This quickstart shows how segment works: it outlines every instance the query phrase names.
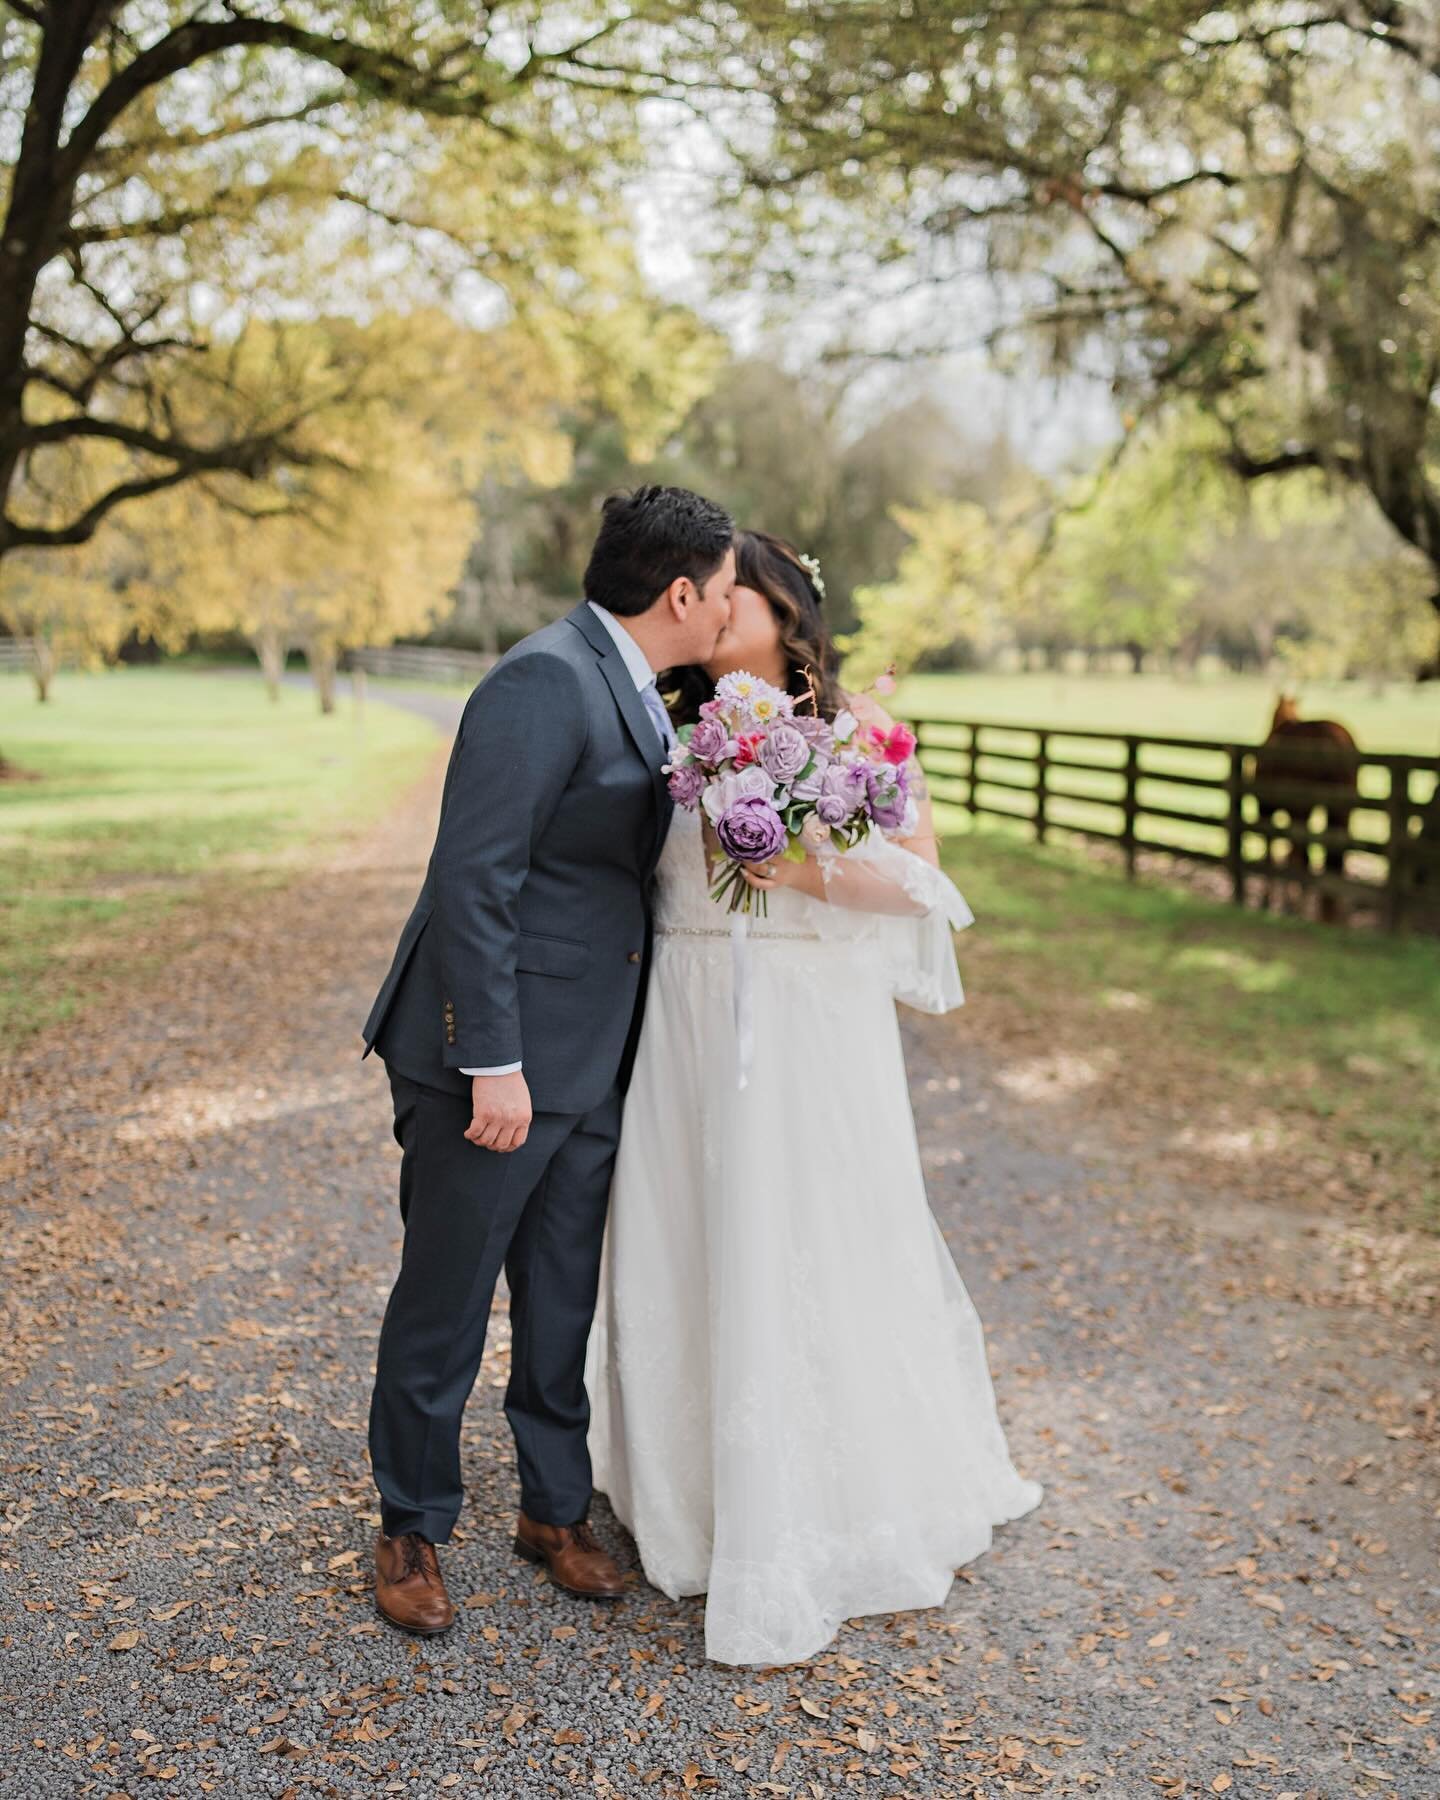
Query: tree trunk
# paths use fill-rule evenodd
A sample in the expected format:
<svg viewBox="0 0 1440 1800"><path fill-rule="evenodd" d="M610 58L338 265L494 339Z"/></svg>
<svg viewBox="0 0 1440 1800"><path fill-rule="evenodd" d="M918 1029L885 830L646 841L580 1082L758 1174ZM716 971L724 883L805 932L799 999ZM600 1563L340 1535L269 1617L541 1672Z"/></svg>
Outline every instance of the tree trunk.
<svg viewBox="0 0 1440 1800"><path fill-rule="evenodd" d="M335 679L338 657L333 646L312 641L306 645L306 658L315 686L322 714L329 715L335 711Z"/></svg>
<svg viewBox="0 0 1440 1800"><path fill-rule="evenodd" d="M1145 653L1144 646L1135 641L1129 641L1125 646L1126 651L1131 658L1132 672L1137 675L1143 672L1144 657Z"/></svg>
<svg viewBox="0 0 1440 1800"><path fill-rule="evenodd" d="M1437 646L1434 656L1421 664L1416 671L1416 681L1423 682L1440 679L1440 637L1437 637ZM1430 594L1429 601L1436 614L1437 633L1440 633L1440 588Z"/></svg>
<svg viewBox="0 0 1440 1800"><path fill-rule="evenodd" d="M272 702L279 702L282 679L288 655L288 646L279 632L271 628L265 628L251 635L250 641L259 661L268 696Z"/></svg>
<svg viewBox="0 0 1440 1800"><path fill-rule="evenodd" d="M103 0L80 0L69 8L48 7L35 74L11 177L8 207L0 231L0 557L10 545L5 509L19 464L24 422L25 346L31 327L31 310L41 270L55 252L60 231L71 212L76 172L58 178L59 147L72 86L89 46L109 9Z"/></svg>
<svg viewBox="0 0 1440 1800"><path fill-rule="evenodd" d="M31 639L31 671L39 701L43 703L49 701L57 662L53 643L37 632Z"/></svg>

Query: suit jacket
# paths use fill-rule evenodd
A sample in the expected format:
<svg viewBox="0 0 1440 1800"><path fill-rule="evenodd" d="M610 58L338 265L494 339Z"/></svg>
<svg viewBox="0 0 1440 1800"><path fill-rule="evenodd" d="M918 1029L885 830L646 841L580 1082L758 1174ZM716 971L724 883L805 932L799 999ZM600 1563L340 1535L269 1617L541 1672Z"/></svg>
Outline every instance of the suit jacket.
<svg viewBox="0 0 1440 1800"><path fill-rule="evenodd" d="M377 1046L387 1065L421 1083L467 1093L470 1080L459 1069L521 1061L536 1111L586 1112L630 1077L650 957L653 878L673 806L661 768L666 753L616 646L602 623L583 602L563 619L530 635L506 654L472 693L464 709L445 778L437 835L423 884L364 1028L364 1056Z"/></svg>

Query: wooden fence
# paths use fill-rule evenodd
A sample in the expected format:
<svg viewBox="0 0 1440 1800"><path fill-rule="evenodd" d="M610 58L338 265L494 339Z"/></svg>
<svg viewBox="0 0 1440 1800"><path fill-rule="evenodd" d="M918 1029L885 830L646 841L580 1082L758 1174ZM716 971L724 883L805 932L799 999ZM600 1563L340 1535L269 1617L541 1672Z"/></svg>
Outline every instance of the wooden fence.
<svg viewBox="0 0 1440 1800"><path fill-rule="evenodd" d="M474 685L493 665L496 658L485 653L439 646L393 644L388 646L353 649L344 658L344 667L359 668L372 676L456 683Z"/></svg>
<svg viewBox="0 0 1440 1800"><path fill-rule="evenodd" d="M1231 900L1242 906L1260 882L1267 905L1271 876L1297 880L1306 888L1376 912L1385 927L1440 925L1440 757L1353 752L1358 791L1345 797L1337 824L1327 810L1320 829L1311 829L1316 809L1337 804L1336 788L1322 781L1279 781L1257 770L1257 746L1211 740L925 717L908 719L919 737L921 759L937 802L1029 825L1040 843L1059 831L1119 845L1132 880L1139 852L1156 852L1216 866L1227 874ZM1335 750L1287 739L1284 758L1333 762ZM1283 870L1274 860L1277 839L1296 846Z"/></svg>

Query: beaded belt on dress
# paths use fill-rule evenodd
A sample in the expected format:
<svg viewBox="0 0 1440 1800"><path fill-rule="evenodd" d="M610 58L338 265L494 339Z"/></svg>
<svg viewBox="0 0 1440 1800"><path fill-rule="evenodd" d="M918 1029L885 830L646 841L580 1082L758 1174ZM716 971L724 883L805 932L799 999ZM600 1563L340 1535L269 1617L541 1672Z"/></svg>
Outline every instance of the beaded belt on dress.
<svg viewBox="0 0 1440 1800"><path fill-rule="evenodd" d="M732 936L730 927L706 927L683 925L655 925L655 935L693 935L728 939ZM820 942L821 938L818 932L771 930L756 930L752 923L747 933L749 940L766 939L789 939Z"/></svg>

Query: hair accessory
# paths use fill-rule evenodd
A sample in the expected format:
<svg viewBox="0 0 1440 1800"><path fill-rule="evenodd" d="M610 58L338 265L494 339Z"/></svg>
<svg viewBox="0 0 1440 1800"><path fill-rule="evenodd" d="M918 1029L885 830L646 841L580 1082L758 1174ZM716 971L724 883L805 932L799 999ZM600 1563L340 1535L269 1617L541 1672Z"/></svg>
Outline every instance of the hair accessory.
<svg viewBox="0 0 1440 1800"><path fill-rule="evenodd" d="M818 560L810 553L797 553L797 560L805 569L818 593L824 598L826 591Z"/></svg>

